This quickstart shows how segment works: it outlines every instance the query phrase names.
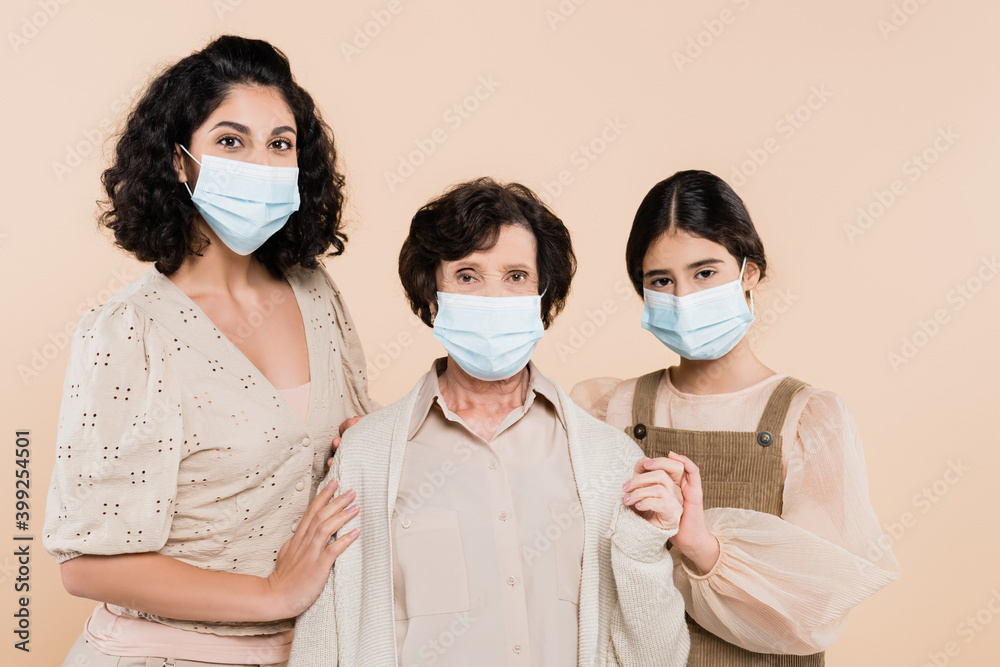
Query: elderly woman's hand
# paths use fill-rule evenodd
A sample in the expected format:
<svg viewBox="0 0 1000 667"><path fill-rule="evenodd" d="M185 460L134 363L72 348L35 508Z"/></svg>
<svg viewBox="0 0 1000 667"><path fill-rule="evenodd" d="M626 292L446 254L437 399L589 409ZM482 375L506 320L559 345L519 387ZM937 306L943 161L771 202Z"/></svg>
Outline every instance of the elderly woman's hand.
<svg viewBox="0 0 1000 667"><path fill-rule="evenodd" d="M644 457L635 464L633 477L623 485L624 496L623 502L656 527L663 529L672 529L677 527L681 518L684 500L680 488L681 479L684 473L684 466L681 462L663 457L654 458Z"/></svg>

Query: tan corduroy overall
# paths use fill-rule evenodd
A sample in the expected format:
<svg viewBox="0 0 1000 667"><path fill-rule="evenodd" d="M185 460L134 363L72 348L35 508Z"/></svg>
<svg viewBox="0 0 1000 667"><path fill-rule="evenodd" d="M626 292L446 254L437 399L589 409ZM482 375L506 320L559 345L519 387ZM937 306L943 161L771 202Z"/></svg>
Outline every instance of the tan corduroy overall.
<svg viewBox="0 0 1000 667"><path fill-rule="evenodd" d="M741 508L781 516L783 485L781 430L793 395L808 384L791 377L784 378L773 391L754 432L710 431L685 430L652 426L657 389L666 370L662 369L638 378L633 405L633 424L629 433L649 457L665 457L671 451L688 456L700 469L705 509L720 507ZM686 613L691 639L688 667L814 667L824 665L824 652L806 656L762 654L748 651L722 640L700 626Z"/></svg>

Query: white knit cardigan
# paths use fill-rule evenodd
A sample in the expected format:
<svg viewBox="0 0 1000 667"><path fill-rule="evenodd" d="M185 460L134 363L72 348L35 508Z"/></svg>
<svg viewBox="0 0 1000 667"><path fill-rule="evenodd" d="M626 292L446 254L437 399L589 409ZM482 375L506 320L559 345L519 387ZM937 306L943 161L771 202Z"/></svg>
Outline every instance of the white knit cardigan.
<svg viewBox="0 0 1000 667"><path fill-rule="evenodd" d="M686 666L690 639L684 616L684 601L673 583L673 562L664 543L677 531L656 528L622 503L622 484L632 477L634 465L644 454L628 436L591 416L574 404L557 384L557 391L566 423L570 457L584 518L584 542L578 616L578 666L665 667ZM397 662L394 614L391 522L401 476L411 416L424 376L404 398L367 416L346 432L325 482L336 477L340 489L355 489L361 511L338 534L360 527L360 536L338 559L321 596L297 619L289 667L396 667Z"/></svg>

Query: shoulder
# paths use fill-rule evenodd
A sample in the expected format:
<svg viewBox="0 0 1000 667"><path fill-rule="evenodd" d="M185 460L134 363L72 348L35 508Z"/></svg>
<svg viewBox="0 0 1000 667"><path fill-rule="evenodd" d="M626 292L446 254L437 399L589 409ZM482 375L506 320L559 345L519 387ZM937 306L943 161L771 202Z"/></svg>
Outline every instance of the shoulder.
<svg viewBox="0 0 1000 667"><path fill-rule="evenodd" d="M618 377L603 376L592 378L579 382L570 389L569 395L574 402L593 416L602 420L606 419L609 402L621 381Z"/></svg>
<svg viewBox="0 0 1000 667"><path fill-rule="evenodd" d="M837 393L831 390L808 386L799 392L797 398L802 404L798 422L800 430L805 427L815 426L819 424L834 424L845 425L849 423L853 426L854 420L853 415L845 400Z"/></svg>
<svg viewBox="0 0 1000 667"><path fill-rule="evenodd" d="M159 297L155 291L155 278L151 270L128 284L103 303L93 307L82 314L76 326L74 341L86 346L111 342L127 347L130 342L147 344L152 336L159 335L157 324L153 316L153 305Z"/></svg>
<svg viewBox="0 0 1000 667"><path fill-rule="evenodd" d="M556 385L562 401L562 405L571 437L577 436L582 453L596 466L604 467L617 464L631 466L642 456L641 448L621 429L595 417L582 407L578 405Z"/></svg>
<svg viewBox="0 0 1000 667"><path fill-rule="evenodd" d="M389 447L391 438L398 437L397 430L402 428L402 437L405 438L416 397L426 379L426 375L420 378L413 389L401 398L364 416L353 426L345 432L341 443L337 450L336 456L342 460L342 464L367 457L374 452L373 447Z"/></svg>
<svg viewBox="0 0 1000 667"><path fill-rule="evenodd" d="M301 286L307 291L326 294L339 298L340 292L333 279L321 262L317 268L311 269L296 265L287 269L285 273L286 279Z"/></svg>

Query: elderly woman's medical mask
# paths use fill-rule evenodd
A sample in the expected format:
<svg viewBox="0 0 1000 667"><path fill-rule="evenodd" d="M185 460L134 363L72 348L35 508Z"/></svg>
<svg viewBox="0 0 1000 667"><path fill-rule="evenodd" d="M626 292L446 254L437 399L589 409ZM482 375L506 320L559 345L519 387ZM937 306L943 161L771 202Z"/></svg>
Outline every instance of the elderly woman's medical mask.
<svg viewBox="0 0 1000 667"><path fill-rule="evenodd" d="M434 337L442 343L449 354L467 374L482 380L495 381L512 377L526 366L538 342L543 337L544 327L541 317L541 295L498 297L469 295L437 291L437 312L433 323Z"/></svg>

